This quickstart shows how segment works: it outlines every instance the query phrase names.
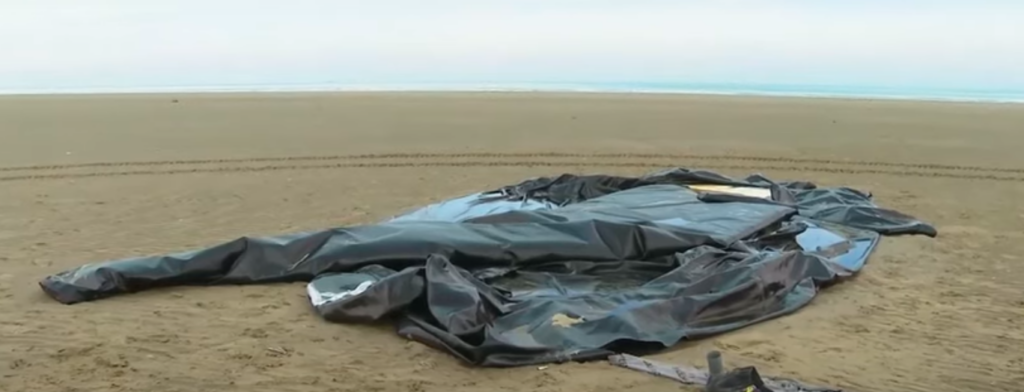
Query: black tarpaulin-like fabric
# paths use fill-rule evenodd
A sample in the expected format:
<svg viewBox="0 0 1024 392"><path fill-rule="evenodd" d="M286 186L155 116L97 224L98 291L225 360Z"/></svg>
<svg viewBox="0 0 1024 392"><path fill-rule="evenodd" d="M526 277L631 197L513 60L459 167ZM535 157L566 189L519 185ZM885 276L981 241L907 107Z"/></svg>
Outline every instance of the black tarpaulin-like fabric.
<svg viewBox="0 0 1024 392"><path fill-rule="evenodd" d="M388 318L395 320L399 334L445 351L474 365L507 366L603 358L617 351L650 350L735 329L795 311L812 300L820 288L859 271L879 241L879 234L937 234L933 227L905 214L875 206L869 194L846 188L818 188L807 182L776 183L758 174L738 181L712 172L674 169L634 178L597 175L541 178L428 206L381 223L265 238L244 238L194 252L89 264L44 278L39 284L53 299L70 304L164 286L234 284L309 281L307 291L315 312L331 322L367 322Z"/></svg>

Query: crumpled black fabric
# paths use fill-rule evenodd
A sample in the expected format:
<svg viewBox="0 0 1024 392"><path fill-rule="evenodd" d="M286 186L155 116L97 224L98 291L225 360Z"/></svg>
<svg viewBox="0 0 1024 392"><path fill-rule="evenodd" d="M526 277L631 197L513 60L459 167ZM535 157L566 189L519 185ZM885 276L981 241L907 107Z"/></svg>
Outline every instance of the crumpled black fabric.
<svg viewBox="0 0 1024 392"><path fill-rule="evenodd" d="M656 184L695 185L702 184L766 188L771 190L773 198L769 201L734 195L704 193L702 200L710 202L728 202L735 201L776 203L794 206L799 209L799 214L811 218L874 231L884 235L918 234L934 237L938 234L934 227L911 216L892 210L882 208L873 203L871 194L845 187L833 188L819 188L813 183L801 181L791 182L775 182L758 173L739 180L709 171L676 168L635 178L595 175L584 176L564 175L558 177L533 179L492 191L509 195L510 199L542 200L559 204L576 203L635 187Z"/></svg>
<svg viewBox="0 0 1024 392"><path fill-rule="evenodd" d="M813 299L818 290L860 270L879 241L879 234L936 234L934 228L910 216L875 206L868 194L847 188L818 188L809 182L774 182L760 175L738 181L712 172L675 169L636 178L568 175L537 179L428 206L381 223L265 238L243 238L206 249L173 255L143 257L86 265L49 276L39 282L45 292L60 302L70 304L164 286L234 284L310 281L307 291L315 311L330 322L364 322L393 318L401 335L445 351L469 363L485 366L509 366L604 358L616 351L650 350L729 331L796 311ZM689 189L697 185L723 185L769 189L770 199Z"/></svg>
<svg viewBox="0 0 1024 392"><path fill-rule="evenodd" d="M766 386L759 373L755 367L742 367L730 371L722 375L711 378L705 387L705 392L776 392Z"/></svg>

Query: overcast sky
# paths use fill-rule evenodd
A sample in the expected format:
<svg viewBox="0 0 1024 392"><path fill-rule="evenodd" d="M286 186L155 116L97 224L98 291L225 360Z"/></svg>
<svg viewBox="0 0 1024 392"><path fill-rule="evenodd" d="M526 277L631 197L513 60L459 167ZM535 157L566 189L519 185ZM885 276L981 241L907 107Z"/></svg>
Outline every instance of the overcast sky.
<svg viewBox="0 0 1024 392"><path fill-rule="evenodd" d="M0 90L111 88L246 84L332 83L474 83L489 84L543 82L766 83L888 86L898 88L947 88L1024 90L1024 0L928 1L839 1L805 0L752 1L642 0L358 0L88 0L0 0Z"/></svg>

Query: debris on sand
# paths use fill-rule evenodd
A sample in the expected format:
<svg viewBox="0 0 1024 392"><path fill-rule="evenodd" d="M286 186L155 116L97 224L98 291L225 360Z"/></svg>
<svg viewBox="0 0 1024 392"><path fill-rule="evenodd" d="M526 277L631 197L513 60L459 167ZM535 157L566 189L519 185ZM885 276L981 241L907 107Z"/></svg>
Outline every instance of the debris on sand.
<svg viewBox="0 0 1024 392"><path fill-rule="evenodd" d="M828 387L815 386L792 379L784 378L761 376L755 367L744 367L726 371L722 363L720 353L716 351L708 354L708 369L704 370L684 365L672 365L625 354L611 355L608 360L612 365L674 380L686 385L703 387L704 392L844 392L840 389Z"/></svg>
<svg viewBox="0 0 1024 392"><path fill-rule="evenodd" d="M243 238L193 252L90 264L49 276L39 282L44 291L61 303L71 304L163 286L237 284L308 281L307 294L318 315L333 322L368 322L390 317L398 323L398 334L448 352L470 363L483 366L522 366L574 360L603 359L621 349L663 347L732 330L793 312L810 302L821 288L860 271L883 234L937 234L933 227L910 216L874 205L870 194L847 188L820 188L808 182L776 182L759 175L737 180L709 171L674 169L637 177L563 175L532 180L427 206L381 223L265 238Z"/></svg>

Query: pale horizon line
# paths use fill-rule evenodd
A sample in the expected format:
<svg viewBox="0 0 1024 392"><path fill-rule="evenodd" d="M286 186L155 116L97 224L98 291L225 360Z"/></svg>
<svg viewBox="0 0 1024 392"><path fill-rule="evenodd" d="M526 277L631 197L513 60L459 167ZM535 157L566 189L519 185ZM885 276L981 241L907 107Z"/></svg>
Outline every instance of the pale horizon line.
<svg viewBox="0 0 1024 392"><path fill-rule="evenodd" d="M12 97L23 96L140 95L189 94L263 94L286 93L505 93L625 95L635 94L646 95L681 95L744 96L749 97L911 101L928 102L1024 104L1024 92L1010 91L1006 92L980 89L967 90L937 89L930 94L926 91L919 93L907 92L897 93L880 91L901 89L886 87L828 86L815 91L814 86L754 85L735 84L731 89L671 87L685 85L685 83L639 83L644 85L663 84L667 87L629 87L627 83L452 83L351 84L338 85L306 83L290 84L258 84L136 87L128 88L63 88L10 90L0 89L0 96ZM691 85L729 85L729 83L692 83ZM849 91L823 91L829 88L840 88ZM782 90L790 87L806 87L807 89ZM935 94L937 90L948 94Z"/></svg>

